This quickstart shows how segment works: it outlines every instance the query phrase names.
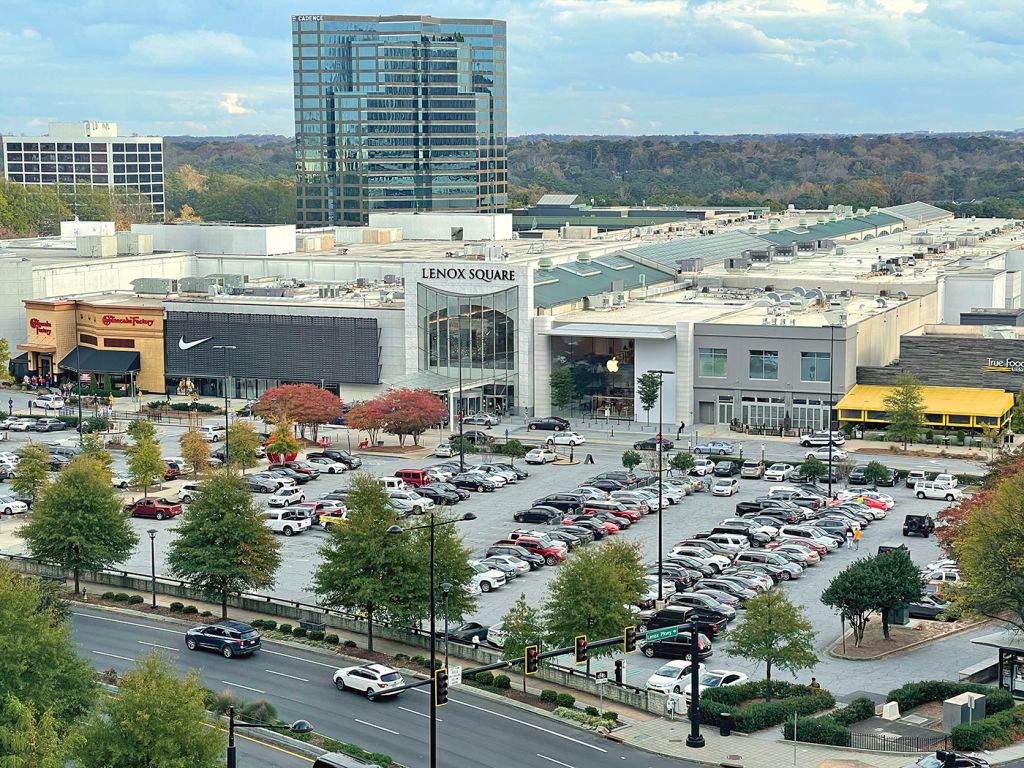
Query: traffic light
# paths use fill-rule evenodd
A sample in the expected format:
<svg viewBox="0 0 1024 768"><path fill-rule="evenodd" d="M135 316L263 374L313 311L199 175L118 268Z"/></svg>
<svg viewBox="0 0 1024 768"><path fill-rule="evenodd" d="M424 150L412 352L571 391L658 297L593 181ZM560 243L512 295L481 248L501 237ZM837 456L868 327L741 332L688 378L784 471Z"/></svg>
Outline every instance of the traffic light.
<svg viewBox="0 0 1024 768"><path fill-rule="evenodd" d="M525 647L525 658L524 663L526 675L532 675L537 674L539 667L539 645L530 645Z"/></svg>
<svg viewBox="0 0 1024 768"><path fill-rule="evenodd" d="M575 653L574 658L576 664L586 663L587 659L588 648L587 643L587 638L585 635L575 636L574 649Z"/></svg>
<svg viewBox="0 0 1024 768"><path fill-rule="evenodd" d="M635 626L629 626L625 628L624 635L624 651L627 653L631 653L636 650L637 642L637 631Z"/></svg>
<svg viewBox="0 0 1024 768"><path fill-rule="evenodd" d="M433 692L436 706L445 706L448 702L449 677L447 668L440 668L435 671L434 676Z"/></svg>

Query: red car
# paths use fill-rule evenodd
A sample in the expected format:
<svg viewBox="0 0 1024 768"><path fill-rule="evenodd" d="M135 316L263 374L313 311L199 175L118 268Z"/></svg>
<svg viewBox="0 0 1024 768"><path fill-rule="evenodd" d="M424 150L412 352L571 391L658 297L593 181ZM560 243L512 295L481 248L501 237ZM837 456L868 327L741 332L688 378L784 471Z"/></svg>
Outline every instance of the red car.
<svg viewBox="0 0 1024 768"><path fill-rule="evenodd" d="M614 508L610 508L607 504L600 504L595 506L585 503L582 512L586 515L594 515L600 512L609 512L613 515L627 519L632 523L638 522L643 515L643 512L635 508L628 507L623 504L616 504Z"/></svg>
<svg viewBox="0 0 1024 768"><path fill-rule="evenodd" d="M797 539L781 539L767 543L765 548L770 550L775 548L784 544L796 544L812 551L819 555L819 557L824 557L828 551L826 547L807 540Z"/></svg>
<svg viewBox="0 0 1024 768"><path fill-rule="evenodd" d="M495 545L515 545L520 546L530 552L544 557L546 565L551 566L556 565L564 560L566 556L566 550L556 547L545 545L538 539L527 536L521 536L515 540L509 539L498 541Z"/></svg>
<svg viewBox="0 0 1024 768"><path fill-rule="evenodd" d="M573 517L565 518L562 525L574 525L580 520L589 520L599 524L604 528L606 534L616 534L620 532L619 526L614 523L601 519L592 515L583 514Z"/></svg>
<svg viewBox="0 0 1024 768"><path fill-rule="evenodd" d="M135 517L146 517L160 520L177 516L182 512L182 505L167 499L154 497L141 499L126 505L125 510Z"/></svg>
<svg viewBox="0 0 1024 768"><path fill-rule="evenodd" d="M300 461L290 461L283 463L273 463L269 465L268 470L281 469L289 469L295 472L310 476L313 478L319 477L320 473L320 469L312 464Z"/></svg>
<svg viewBox="0 0 1024 768"><path fill-rule="evenodd" d="M164 480L168 481L176 479L182 475L182 468L177 464L172 462L166 465L164 473Z"/></svg>

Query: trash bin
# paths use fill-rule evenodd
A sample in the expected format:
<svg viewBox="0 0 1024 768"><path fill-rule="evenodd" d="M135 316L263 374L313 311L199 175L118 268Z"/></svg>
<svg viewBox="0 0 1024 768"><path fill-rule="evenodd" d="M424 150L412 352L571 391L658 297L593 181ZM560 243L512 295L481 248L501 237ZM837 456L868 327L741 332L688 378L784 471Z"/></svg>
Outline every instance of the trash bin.
<svg viewBox="0 0 1024 768"><path fill-rule="evenodd" d="M734 716L730 713L720 713L719 731L721 736L730 736L734 722Z"/></svg>

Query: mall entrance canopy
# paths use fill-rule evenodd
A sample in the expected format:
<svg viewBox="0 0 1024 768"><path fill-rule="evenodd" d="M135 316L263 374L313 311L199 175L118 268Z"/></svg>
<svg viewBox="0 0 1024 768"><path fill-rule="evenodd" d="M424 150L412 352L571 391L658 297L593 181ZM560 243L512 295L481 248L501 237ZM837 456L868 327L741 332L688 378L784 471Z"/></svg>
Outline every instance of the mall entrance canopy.
<svg viewBox="0 0 1024 768"><path fill-rule="evenodd" d="M1014 404L1014 396L1006 391L977 388L921 386L924 409L924 425L926 429L979 430L1005 427L1008 423ZM896 388L892 386L856 384L837 404L838 417L841 424L859 424L869 427L884 427L890 420L885 398Z"/></svg>
<svg viewBox="0 0 1024 768"><path fill-rule="evenodd" d="M448 407L450 424L456 424L456 416L460 410L466 415L484 409L492 409L498 405L506 415L514 407L515 373L510 371L508 375L469 379L464 378L461 383L461 404L460 400L460 383L458 378L452 378L427 371L421 371L396 378L385 384L391 389L426 389L443 398Z"/></svg>

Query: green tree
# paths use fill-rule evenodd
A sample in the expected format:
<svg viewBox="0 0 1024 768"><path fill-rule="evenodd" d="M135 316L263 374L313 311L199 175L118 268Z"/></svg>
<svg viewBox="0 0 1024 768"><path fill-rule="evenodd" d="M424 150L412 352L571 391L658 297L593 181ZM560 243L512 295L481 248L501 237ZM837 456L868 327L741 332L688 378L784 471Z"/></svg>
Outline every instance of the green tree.
<svg viewBox="0 0 1024 768"><path fill-rule="evenodd" d="M104 468L109 474L111 470L112 461L112 457L105 447L101 437L97 434L93 433L83 434L82 447L82 455L91 458Z"/></svg>
<svg viewBox="0 0 1024 768"><path fill-rule="evenodd" d="M561 564L556 575L549 585L549 597L543 609L548 641L555 647L572 646L574 637L581 634L594 638L606 638L622 634L625 627L635 623L635 614L632 607L638 604L646 588L641 553L638 545L621 541L612 541L583 549ZM616 650L612 647L594 649L594 655L609 654Z"/></svg>
<svg viewBox="0 0 1024 768"><path fill-rule="evenodd" d="M9 343L6 338L0 338L0 382L8 382L12 381L12 377L9 371L9 366L10 354Z"/></svg>
<svg viewBox="0 0 1024 768"><path fill-rule="evenodd" d="M741 621L727 636L729 654L765 664L766 680L771 683L773 668L779 668L794 674L800 670L813 667L818 660L814 650L815 633L812 624L806 619L802 608L793 604L781 590L771 590L748 601Z"/></svg>
<svg viewBox="0 0 1024 768"><path fill-rule="evenodd" d="M1013 409L1011 419L1011 428L1013 432L1019 434L1024 433L1024 386L1022 386L1016 397L1016 403Z"/></svg>
<svg viewBox="0 0 1024 768"><path fill-rule="evenodd" d="M40 715L30 706L11 695L7 695L0 700L0 763L6 768L63 768L72 744L77 742L76 734L72 735L62 734L53 715L48 711Z"/></svg>
<svg viewBox="0 0 1024 768"><path fill-rule="evenodd" d="M865 468L864 475L866 480L876 487L879 482L885 482L889 476L889 470L885 465L877 461L870 461Z"/></svg>
<svg viewBox="0 0 1024 768"><path fill-rule="evenodd" d="M511 438L503 445L501 451L503 455L511 457L513 465L516 458L522 458L527 454L527 449L521 441L515 438Z"/></svg>
<svg viewBox="0 0 1024 768"><path fill-rule="evenodd" d="M636 392L642 408L647 414L647 423L650 424L650 415L651 411L657 402L660 392L661 382L659 375L650 372L646 372L637 378L636 385Z"/></svg>
<svg viewBox="0 0 1024 768"><path fill-rule="evenodd" d="M281 560L278 544L269 528L264 524L263 511L254 501L243 479L225 472L216 472L200 484L168 550L167 561L171 573L194 584L206 593L219 599L223 618L227 618L227 603L229 595L273 586Z"/></svg>
<svg viewBox="0 0 1024 768"><path fill-rule="evenodd" d="M462 449L461 453L467 454L472 454L477 452L476 444L469 440L461 438L457 435L456 435L449 440L449 444L456 455L460 454L460 445Z"/></svg>
<svg viewBox="0 0 1024 768"><path fill-rule="evenodd" d="M575 386L571 371L567 368L561 367L552 372L550 378L551 405L554 409L561 410L568 408L574 394Z"/></svg>
<svg viewBox="0 0 1024 768"><path fill-rule="evenodd" d="M228 428L227 455L230 465L240 467L244 476L245 470L257 466L257 450L260 445L260 438L252 424L246 421L236 420Z"/></svg>
<svg viewBox="0 0 1024 768"><path fill-rule="evenodd" d="M98 711L83 728L84 741L76 753L81 768L219 768L225 743L222 733L206 725L205 691L195 670L182 679L169 660L155 652L137 660L132 669L120 677L117 696L104 698Z"/></svg>
<svg viewBox="0 0 1024 768"><path fill-rule="evenodd" d="M801 475L809 479L811 483L816 483L819 479L827 476L829 472L828 465L813 456L809 456L800 466Z"/></svg>
<svg viewBox="0 0 1024 768"><path fill-rule="evenodd" d="M92 670L88 664L76 654L69 625L48 609L48 605L40 590L38 580L18 574L5 565L0 565L0 697L1 702L12 696L39 717L53 716L61 733L71 727L92 707L97 690ZM20 706L0 704L16 721L23 713Z"/></svg>
<svg viewBox="0 0 1024 768"><path fill-rule="evenodd" d="M507 660L524 658L526 645L540 645L545 633L540 611L528 602L525 593L521 593L517 600L500 621L506 636L506 640L502 650L502 658ZM527 676L523 674L523 690L526 691Z"/></svg>
<svg viewBox="0 0 1024 768"><path fill-rule="evenodd" d="M19 494L30 497L34 501L40 492L47 484L51 465L48 451L38 444L28 444L23 449L10 484L13 491Z"/></svg>
<svg viewBox="0 0 1024 768"><path fill-rule="evenodd" d="M875 607L880 614L882 625L883 637L889 640L889 621L892 611L917 601L923 596L925 583L920 570L913 563L908 553L902 550L894 550L875 555L871 560L875 571L875 584L877 592Z"/></svg>
<svg viewBox="0 0 1024 768"><path fill-rule="evenodd" d="M957 562L961 575L959 602L968 613L1008 622L1019 630L1024 631L1024 582L1021 578L1020 564L1024 562L1024 473L1019 470L1001 482L991 492L983 492L987 503L973 506L959 527L959 534L952 542L951 553Z"/></svg>
<svg viewBox="0 0 1024 768"><path fill-rule="evenodd" d="M300 447L298 442L294 437L292 433L292 423L286 420L279 420L275 426L270 439L266 446L267 453L279 455L283 462L284 456L297 453Z"/></svg>
<svg viewBox="0 0 1024 768"><path fill-rule="evenodd" d="M162 458L159 444L152 438L141 436L125 449L129 479L132 485L144 488L144 497L148 497L148 489L151 485L159 483L163 476L165 465Z"/></svg>
<svg viewBox="0 0 1024 768"><path fill-rule="evenodd" d="M897 377L896 384L885 397L883 402L888 414L889 423L886 433L887 439L897 442L902 442L905 450L909 442L917 442L924 423L924 402L922 388L919 380L909 372L901 372Z"/></svg>
<svg viewBox="0 0 1024 768"><path fill-rule="evenodd" d="M135 441L143 439L156 440L156 431L152 422L148 419L140 418L131 421L127 428L127 434Z"/></svg>
<svg viewBox="0 0 1024 768"><path fill-rule="evenodd" d="M191 467L193 478L196 478L199 473L205 473L209 468L209 461L211 457L211 450L210 445L197 431L190 430L181 435L179 441L183 460Z"/></svg>
<svg viewBox="0 0 1024 768"><path fill-rule="evenodd" d="M474 576L474 571L468 562L472 554L465 546L458 530L458 523L435 526L435 565L436 605L439 610L445 601L440 585L448 582L453 587L448 596L448 609L449 621L460 622L477 608L477 598L468 594L465 589ZM429 529L419 529L412 532L412 545L413 557L417 560L421 598L417 618L429 618L429 583ZM438 524L446 519L443 515L435 514L434 519Z"/></svg>
<svg viewBox="0 0 1024 768"><path fill-rule="evenodd" d="M641 464L643 460L640 454L634 450L627 450L622 453L621 461L622 465L627 471L631 473Z"/></svg>
<svg viewBox="0 0 1024 768"><path fill-rule="evenodd" d="M843 620L849 624L854 634L855 645L859 647L862 641L868 617L875 611L878 602L875 569L870 559L860 559L851 564L832 579L820 598L824 604L835 609Z"/></svg>
<svg viewBox="0 0 1024 768"><path fill-rule="evenodd" d="M389 503L387 495L375 478L367 473L356 473L351 478L346 503L349 513L346 525L333 527L328 540L320 549L321 562L315 567L311 587L325 607L357 610L367 620L367 650L373 651L373 624L384 614L393 621L414 620L423 602L422 559L417 556L410 535L388 535L387 530L398 522L396 513ZM409 578L410 573L417 574L417 578Z"/></svg>
<svg viewBox="0 0 1024 768"><path fill-rule="evenodd" d="M74 592L79 593L81 573L89 571L97 571L124 560L131 554L138 540L106 471L93 459L79 455L50 483L41 489L39 498L33 506L33 515L20 532L33 556L45 560L57 562L74 572Z"/></svg>
<svg viewBox="0 0 1024 768"><path fill-rule="evenodd" d="M695 466L695 461L693 457L690 453L681 451L673 455L669 463L669 467L673 470L686 474Z"/></svg>

